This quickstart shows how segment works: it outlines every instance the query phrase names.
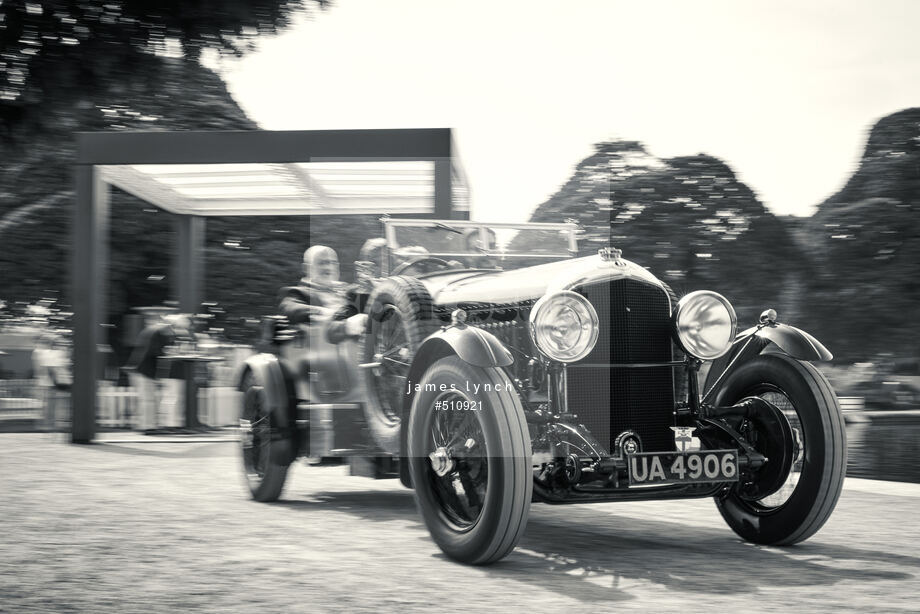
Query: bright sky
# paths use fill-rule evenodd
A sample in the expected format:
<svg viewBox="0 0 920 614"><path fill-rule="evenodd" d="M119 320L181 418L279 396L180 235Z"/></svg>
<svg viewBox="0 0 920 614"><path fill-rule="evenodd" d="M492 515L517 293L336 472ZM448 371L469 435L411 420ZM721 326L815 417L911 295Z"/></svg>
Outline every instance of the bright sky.
<svg viewBox="0 0 920 614"><path fill-rule="evenodd" d="M664 157L707 153L725 160L775 213L805 215L844 184L861 154L868 128L881 116L920 103L920 3L913 0L740 2L732 0L654 2L506 0L334 0L336 5L276 37L259 40L258 50L241 60L222 60L221 69L237 102L265 129L311 129L453 127L459 152L471 183L474 220L522 221L569 177L575 165L592 151L592 144L613 137L642 141L653 154Z"/></svg>

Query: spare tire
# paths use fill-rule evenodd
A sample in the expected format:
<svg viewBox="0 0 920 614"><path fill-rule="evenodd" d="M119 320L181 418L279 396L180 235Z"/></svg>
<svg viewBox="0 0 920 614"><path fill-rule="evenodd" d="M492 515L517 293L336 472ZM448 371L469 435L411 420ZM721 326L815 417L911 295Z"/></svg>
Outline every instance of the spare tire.
<svg viewBox="0 0 920 614"><path fill-rule="evenodd" d="M424 285L415 278L403 276L386 278L376 287L368 299L368 328L361 350L361 363L374 365L363 369L363 380L366 394L365 413L368 428L378 446L386 453L399 454L403 399L405 399L409 367L422 341L439 327L440 322L435 316L432 300Z"/></svg>

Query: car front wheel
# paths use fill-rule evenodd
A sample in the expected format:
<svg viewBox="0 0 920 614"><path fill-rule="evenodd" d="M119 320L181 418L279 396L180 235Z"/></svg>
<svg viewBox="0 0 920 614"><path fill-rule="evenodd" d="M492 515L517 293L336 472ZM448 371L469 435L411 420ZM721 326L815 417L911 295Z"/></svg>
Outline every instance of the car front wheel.
<svg viewBox="0 0 920 614"><path fill-rule="evenodd" d="M530 437L521 403L507 376L499 369L470 366L454 355L434 362L422 379L411 409L408 424L409 467L419 511L432 537L445 554L458 561L470 564L488 564L501 559L513 550L524 531L529 511L532 488Z"/></svg>
<svg viewBox="0 0 920 614"><path fill-rule="evenodd" d="M845 426L836 396L826 378L811 364L780 354L769 354L756 357L729 376L716 397L716 405L731 405L745 398L757 397L771 404L778 419L788 422L786 443L778 447L791 446L791 450L778 449L777 442L782 440L775 429L766 428L755 420L742 426L742 432L755 448L770 459L761 469L750 473L731 489L716 499L718 509L731 528L744 539L755 543L771 545L789 545L805 540L819 530L832 513L841 492L847 461ZM782 475L775 475L775 467L782 467Z"/></svg>

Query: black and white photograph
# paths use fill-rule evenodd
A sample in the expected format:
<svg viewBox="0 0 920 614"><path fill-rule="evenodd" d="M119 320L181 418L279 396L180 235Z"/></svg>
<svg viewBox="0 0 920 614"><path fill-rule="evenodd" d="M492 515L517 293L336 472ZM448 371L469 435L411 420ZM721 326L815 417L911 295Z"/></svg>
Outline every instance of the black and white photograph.
<svg viewBox="0 0 920 614"><path fill-rule="evenodd" d="M0 0L0 613L345 612L917 612L920 560L920 130L920 4L910 0L737 2L729 0L499 0Z"/></svg>

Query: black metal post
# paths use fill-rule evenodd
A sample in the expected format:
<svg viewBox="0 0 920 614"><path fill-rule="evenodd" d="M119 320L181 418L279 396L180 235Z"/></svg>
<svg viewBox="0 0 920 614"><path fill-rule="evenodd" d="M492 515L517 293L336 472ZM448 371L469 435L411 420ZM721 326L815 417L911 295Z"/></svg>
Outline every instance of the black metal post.
<svg viewBox="0 0 920 614"><path fill-rule="evenodd" d="M176 217L177 243L177 250L174 264L173 285L178 301L180 312L194 315L199 312L204 294L203 290L205 259L204 245L205 237L205 218L198 216L180 215ZM184 387L185 427L196 428L202 425L198 419L198 386L195 377L195 363L191 360L182 360L182 374L185 381Z"/></svg>
<svg viewBox="0 0 920 614"><path fill-rule="evenodd" d="M72 396L71 438L73 443L91 443L96 433L97 378L100 370L98 344L104 341L101 323L106 312L104 270L107 259L109 204L109 187L100 177L98 170L91 164L76 165L75 178L76 200L74 208L72 234L73 248L72 302L74 309L74 333L73 337L74 377Z"/></svg>
<svg viewBox="0 0 920 614"><path fill-rule="evenodd" d="M434 219L450 219L452 216L452 201L453 197L452 193L451 162L450 158L434 160Z"/></svg>
<svg viewBox="0 0 920 614"><path fill-rule="evenodd" d="M205 237L205 218L200 216L184 215L177 215L176 220L176 233L177 250L173 268L173 292L178 301L179 311L183 313L194 314L198 313L204 294L203 290L205 263L204 243Z"/></svg>
<svg viewBox="0 0 920 614"><path fill-rule="evenodd" d="M185 400L185 427L193 429L203 426L198 417L198 383L195 376L196 366L196 361L192 360L182 360L182 373L185 380L184 388Z"/></svg>

